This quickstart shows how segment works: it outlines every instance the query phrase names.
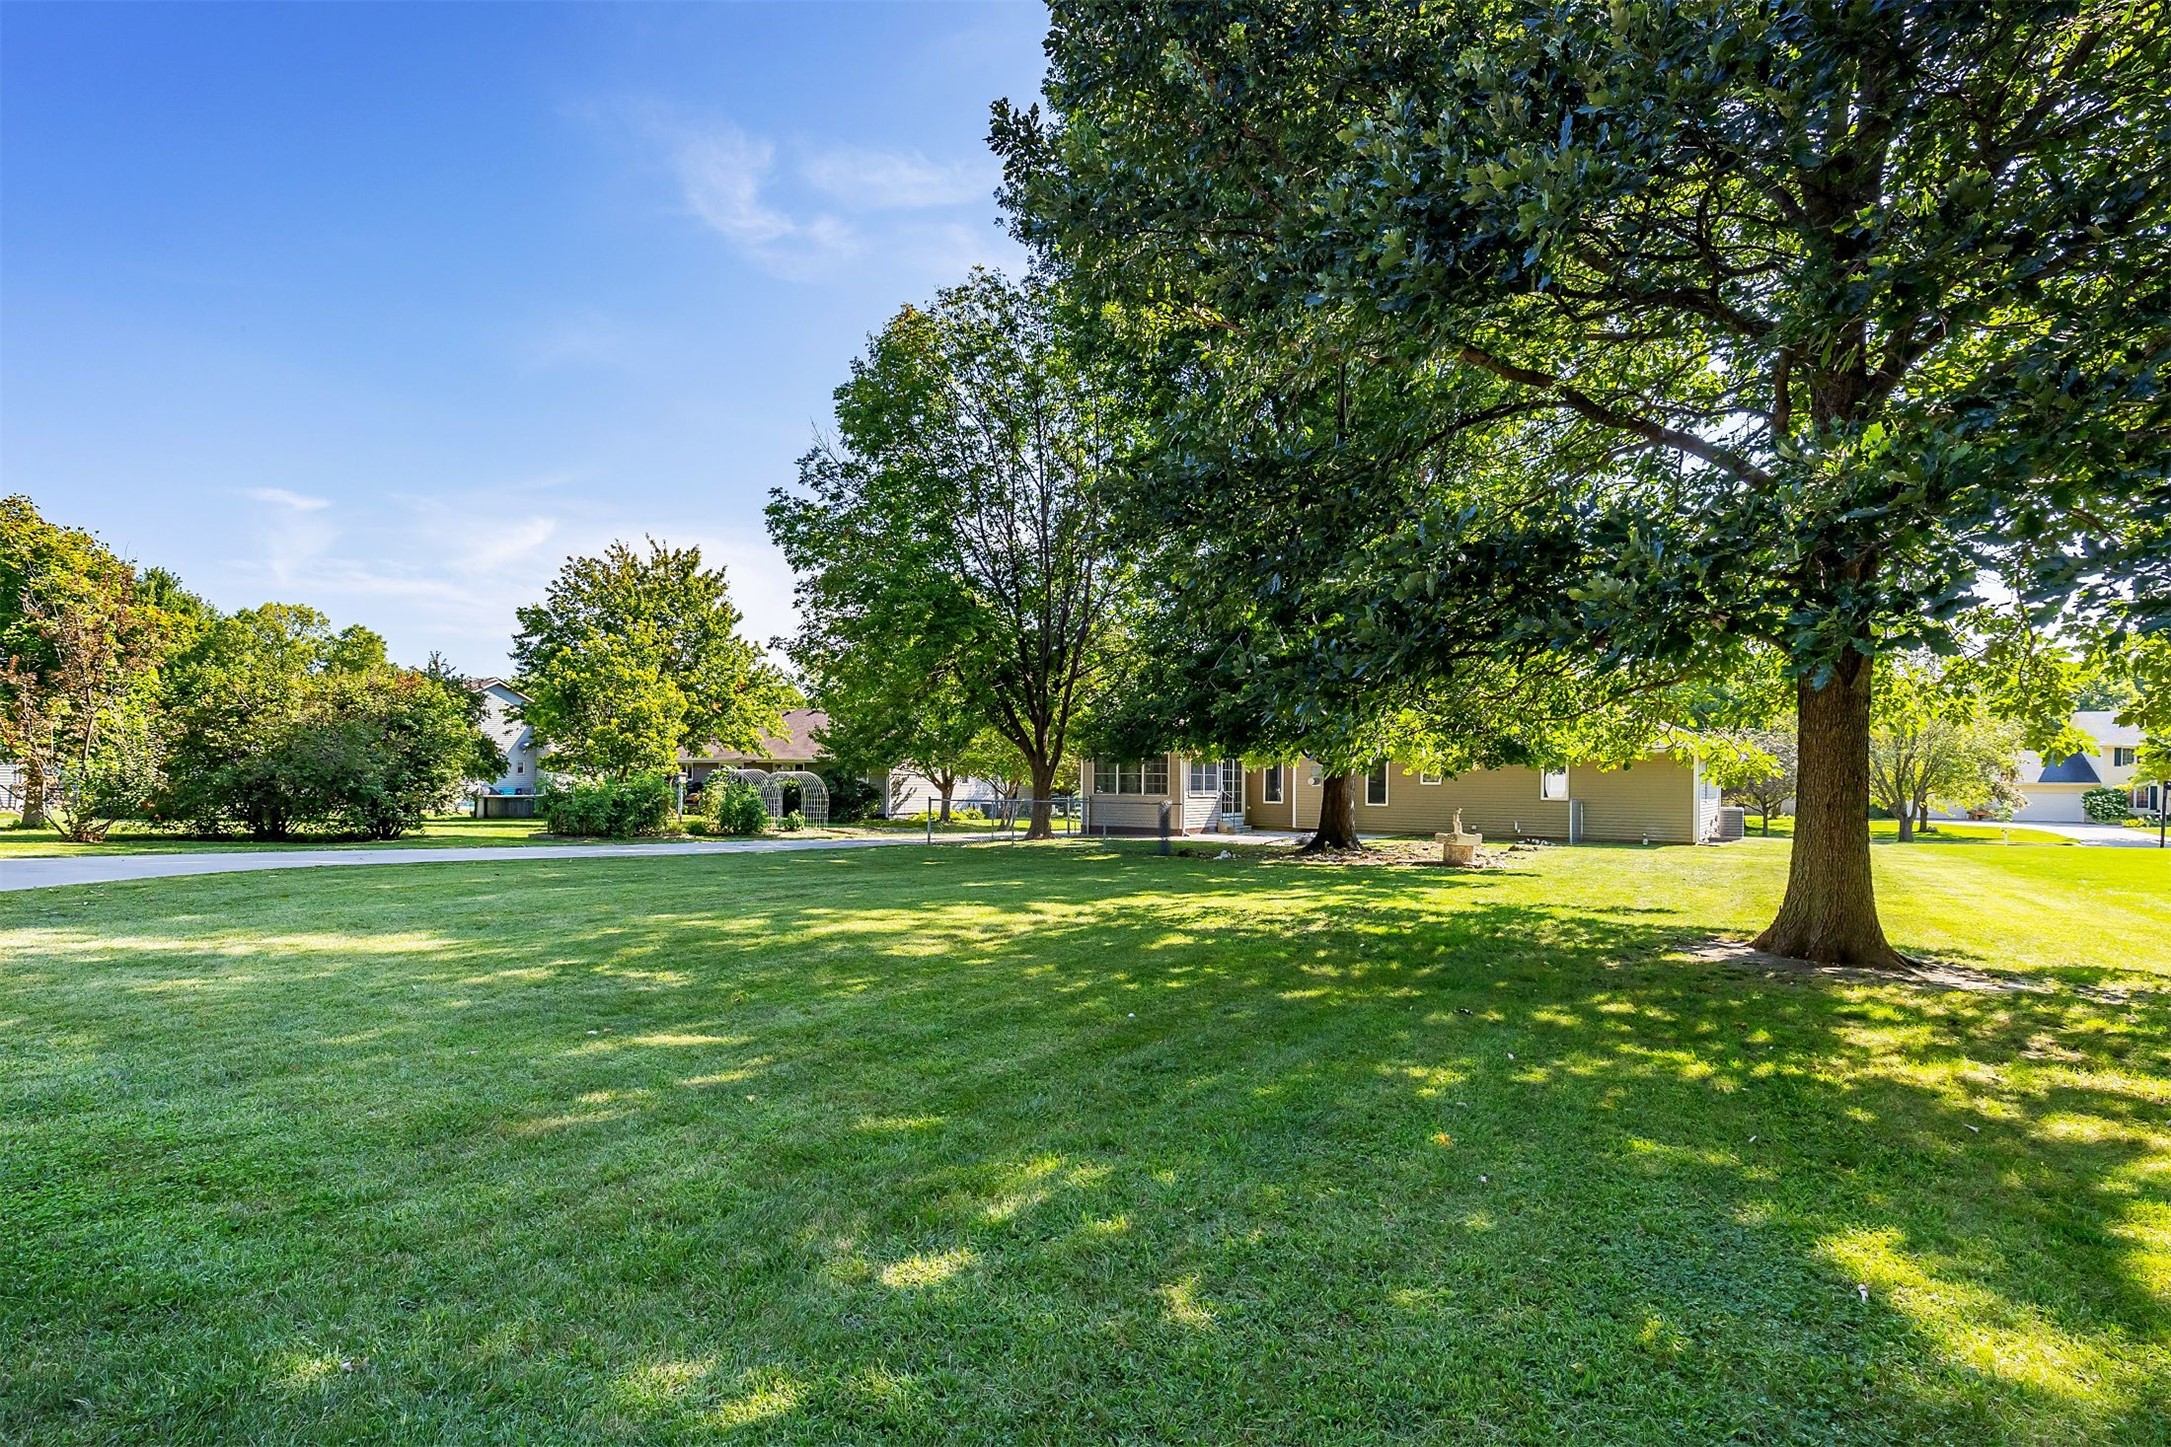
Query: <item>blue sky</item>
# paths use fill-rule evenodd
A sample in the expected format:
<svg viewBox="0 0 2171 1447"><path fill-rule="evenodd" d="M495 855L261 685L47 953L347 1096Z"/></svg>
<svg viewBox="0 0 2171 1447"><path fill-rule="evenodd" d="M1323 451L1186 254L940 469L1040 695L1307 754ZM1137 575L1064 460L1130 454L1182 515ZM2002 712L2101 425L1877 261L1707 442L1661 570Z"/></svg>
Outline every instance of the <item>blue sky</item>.
<svg viewBox="0 0 2171 1447"><path fill-rule="evenodd" d="M1015 269L1020 255L995 224L996 166L983 145L989 101L1037 93L1044 14L1038 5L9 5L0 6L0 490L29 493L52 518L92 528L127 556L168 566L221 607L294 600L379 629L407 662L438 648L473 673L501 670L517 603L534 599L563 556L650 532L726 563L754 637L790 630L790 577L760 526L767 489L789 481L852 357L889 314L986 262Z"/></svg>

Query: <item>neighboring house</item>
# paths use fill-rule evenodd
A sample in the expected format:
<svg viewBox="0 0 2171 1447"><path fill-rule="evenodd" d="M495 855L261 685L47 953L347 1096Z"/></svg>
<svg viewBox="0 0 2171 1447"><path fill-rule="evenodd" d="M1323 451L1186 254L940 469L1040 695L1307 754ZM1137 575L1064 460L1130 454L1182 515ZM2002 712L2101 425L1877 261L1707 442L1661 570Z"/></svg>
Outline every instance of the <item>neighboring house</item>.
<svg viewBox="0 0 2171 1447"><path fill-rule="evenodd" d="M1531 837L1567 841L1595 840L1691 843L1712 839L1718 833L1720 794L1692 757L1660 751L1619 770L1580 765L1555 771L1516 767L1478 770L1445 777L1387 762L1367 773L1356 813L1360 833L1427 834L1448 830L1460 809L1465 827L1497 840ZM1261 828L1308 830L1318 827L1322 790L1321 769L1310 760L1250 769L1233 759L1212 760L1171 754L1135 761L1086 760L1082 768L1087 832L1157 833L1165 806L1171 832L1200 833L1239 823Z"/></svg>
<svg viewBox="0 0 2171 1447"><path fill-rule="evenodd" d="M813 770L828 756L816 737L828 725L828 716L822 710L803 708L784 711L782 733L763 736L754 751L723 750L712 740L702 753L680 750L680 766L692 784L701 785L713 772L751 768L769 772L784 770Z"/></svg>
<svg viewBox="0 0 2171 1447"><path fill-rule="evenodd" d="M505 773L485 786L485 792L502 795L533 795L538 785L538 763L539 753L531 726L513 716L513 711L528 701L526 695L499 678L472 679L468 686L481 695L485 704L480 729L504 751L508 761Z"/></svg>
<svg viewBox="0 0 2171 1447"><path fill-rule="evenodd" d="M802 708L784 711L782 733L764 736L754 751L724 751L713 742L700 754L681 750L680 762L691 783L699 787L713 772L743 769L816 771L829 757L819 738L830 722L827 713L815 708ZM881 792L887 816L919 815L931 802L939 807L939 790L914 771L900 768L866 776L866 782ZM954 807L993 798L996 790L984 780L960 779L952 793Z"/></svg>
<svg viewBox="0 0 2171 1447"><path fill-rule="evenodd" d="M2013 813L2016 821L2045 822L2088 822L2081 798L2090 789L2108 787L2126 790L2132 807L2152 811L2158 806L2156 781L2136 779L2135 761L2142 734L2137 726L2118 724L2113 711L2083 711L2072 715L2072 727L2092 740L2089 750L2048 761L2025 750L2020 756L2020 790L2026 802Z"/></svg>

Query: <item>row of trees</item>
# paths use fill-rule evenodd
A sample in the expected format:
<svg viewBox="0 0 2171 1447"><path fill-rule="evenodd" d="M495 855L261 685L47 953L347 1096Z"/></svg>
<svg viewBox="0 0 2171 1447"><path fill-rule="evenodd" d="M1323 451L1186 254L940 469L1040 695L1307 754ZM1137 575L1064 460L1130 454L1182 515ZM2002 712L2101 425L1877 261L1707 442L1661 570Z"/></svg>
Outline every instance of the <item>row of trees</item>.
<svg viewBox="0 0 2171 1447"><path fill-rule="evenodd" d="M418 671L390 664L382 638L358 626L335 632L314 609L277 603L222 616L161 570L138 571L86 532L49 522L25 496L0 499L0 753L21 769L21 822L35 828L50 822L78 841L98 841L121 819L137 819L217 834L238 828L267 841L313 830L393 838L452 801L465 778L495 776L505 762L478 727L480 701L439 663Z"/></svg>
<svg viewBox="0 0 2171 1447"><path fill-rule="evenodd" d="M1043 108L995 107L1006 205L1039 270L1021 289L985 277L891 323L838 394L839 440L814 452L770 521L802 579L801 664L842 713L947 719L951 749L985 723L1039 760L1083 724L1097 748L1198 747L1320 759L1333 777L1320 842L1354 843L1349 776L1389 750L1444 766L1626 755L1683 726L1708 743L1767 723L1775 687L1792 715L1796 839L1785 898L1760 946L1817 961L1888 964L1862 824L1876 794L1904 819L2007 744L2055 750L2070 694L2059 635L2146 669L2171 607L2171 402L2157 381L2171 352L2171 31L2116 4L1839 8L1779 3L1562 9L1056 0ZM1872 772L1873 729L1897 745Z"/></svg>

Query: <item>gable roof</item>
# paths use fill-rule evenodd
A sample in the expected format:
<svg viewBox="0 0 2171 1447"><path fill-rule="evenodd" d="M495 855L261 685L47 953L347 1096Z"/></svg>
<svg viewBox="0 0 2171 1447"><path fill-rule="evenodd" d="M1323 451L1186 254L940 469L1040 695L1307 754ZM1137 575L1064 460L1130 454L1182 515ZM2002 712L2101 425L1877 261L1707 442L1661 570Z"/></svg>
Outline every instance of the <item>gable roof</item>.
<svg viewBox="0 0 2171 1447"><path fill-rule="evenodd" d="M2036 782L2050 784L2100 784L2102 780L2086 754L2075 754L2045 766Z"/></svg>
<svg viewBox="0 0 2171 1447"><path fill-rule="evenodd" d="M712 739L703 753L687 753L688 760L720 764L772 762L809 762L826 757L826 751L813 736L828 727L829 718L825 711L811 708L785 710L782 716L783 733L763 736L756 752L724 751Z"/></svg>

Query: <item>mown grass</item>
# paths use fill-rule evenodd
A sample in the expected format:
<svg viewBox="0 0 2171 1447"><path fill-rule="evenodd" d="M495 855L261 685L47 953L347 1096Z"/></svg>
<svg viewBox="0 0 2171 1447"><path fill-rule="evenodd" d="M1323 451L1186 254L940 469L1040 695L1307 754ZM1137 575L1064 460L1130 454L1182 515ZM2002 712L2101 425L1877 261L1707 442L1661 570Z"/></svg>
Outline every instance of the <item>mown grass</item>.
<svg viewBox="0 0 2171 1447"><path fill-rule="evenodd" d="M397 1441L2164 1442L2171 1427L2171 1008L2171 870L2153 851L1879 849L1888 921L1904 945L2012 975L2035 990L1950 993L1692 963L1683 943L1755 928L1778 894L1786 846L1756 841L1727 849L1551 849L1482 874L1173 857L1087 845L434 865L152 881L0 897L0 1438L36 1441Z"/></svg>
<svg viewBox="0 0 2171 1447"><path fill-rule="evenodd" d="M1909 842L1925 844L2016 844L2059 846L2075 846L2075 841L2063 835L2018 824L2006 824L1938 819L1928 831L1918 831ZM1898 843L1898 825L1896 819L1883 818L1867 821L1872 841L1876 843ZM1774 816L1770 821L1770 838L1791 838L1794 822L1791 816ZM1752 837L1764 837L1760 818L1751 812L1746 827Z"/></svg>
<svg viewBox="0 0 2171 1447"><path fill-rule="evenodd" d="M205 839L128 823L117 824L103 843L79 844L51 828L24 830L16 823L0 829L0 861L9 858L154 853L246 851L292 851L331 848L393 849L423 847L464 847L549 842L540 819L475 819L460 815L429 817L420 830L391 841L309 838L280 843L257 843L243 836Z"/></svg>

